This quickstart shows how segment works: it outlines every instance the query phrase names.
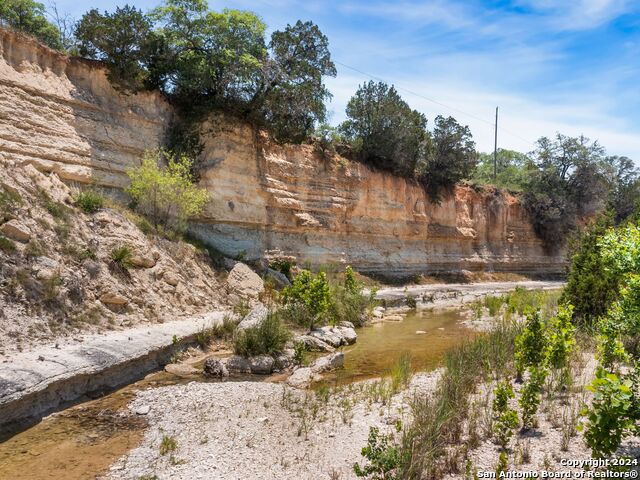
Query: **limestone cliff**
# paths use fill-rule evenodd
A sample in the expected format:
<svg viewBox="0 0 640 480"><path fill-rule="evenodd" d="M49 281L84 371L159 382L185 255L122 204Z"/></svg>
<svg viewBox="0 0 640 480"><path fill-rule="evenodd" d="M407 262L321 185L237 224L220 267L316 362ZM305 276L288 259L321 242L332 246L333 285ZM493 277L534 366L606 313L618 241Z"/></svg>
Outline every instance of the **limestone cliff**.
<svg viewBox="0 0 640 480"><path fill-rule="evenodd" d="M230 255L243 253L253 259L273 250L297 256L302 263L321 264L346 262L363 271L396 276L424 273L476 270L547 274L561 273L565 264L563 254L548 255L536 237L525 212L514 196L493 191L482 192L461 185L438 206L430 203L422 188L413 182L339 158L324 159L309 146L277 146L248 126L220 118L203 125L202 183L213 195L205 213L190 227L198 236ZM124 95L112 89L101 66L85 61L66 57L21 36L0 30L0 156L56 173L65 181L92 182L113 188L126 185L125 167L135 164L143 150L162 144L173 110L159 93Z"/></svg>

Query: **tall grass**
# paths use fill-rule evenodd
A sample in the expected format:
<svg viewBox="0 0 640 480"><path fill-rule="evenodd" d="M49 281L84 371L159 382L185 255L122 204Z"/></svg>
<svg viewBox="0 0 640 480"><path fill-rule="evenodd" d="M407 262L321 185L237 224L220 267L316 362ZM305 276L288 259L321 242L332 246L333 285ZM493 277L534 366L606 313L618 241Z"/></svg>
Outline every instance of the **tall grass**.
<svg viewBox="0 0 640 480"><path fill-rule="evenodd" d="M514 341L521 328L514 322L501 322L491 332L477 336L452 350L445 357L445 367L444 372L433 395L416 397L412 403L413 422L403 436L403 448L407 453L407 462L402 467L402 478L420 479L424 478L435 479L442 478L450 466L446 461L448 447L457 444L462 437L464 424L470 410L470 397L481 383L506 376L513 369Z"/></svg>
<svg viewBox="0 0 640 480"><path fill-rule="evenodd" d="M277 313L271 312L267 317L259 326L236 331L234 337L234 350L236 354L248 357L265 354L269 355L282 352L291 335L289 331L285 326Z"/></svg>

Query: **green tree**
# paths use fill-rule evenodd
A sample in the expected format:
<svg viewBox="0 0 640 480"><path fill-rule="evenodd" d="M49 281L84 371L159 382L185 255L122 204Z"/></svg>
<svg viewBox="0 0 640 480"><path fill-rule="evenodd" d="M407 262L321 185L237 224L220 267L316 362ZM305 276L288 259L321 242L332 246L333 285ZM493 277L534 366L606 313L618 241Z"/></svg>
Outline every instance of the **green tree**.
<svg viewBox="0 0 640 480"><path fill-rule="evenodd" d="M561 300L574 305L574 314L578 322L588 325L594 325L598 318L605 315L610 306L618 294L620 277L607 267L602 255L600 243L601 238L613 224L613 219L608 215L602 215L586 228L569 243L569 255L571 262L568 270L567 283L563 291Z"/></svg>
<svg viewBox="0 0 640 480"><path fill-rule="evenodd" d="M131 181L126 191L133 199L136 204L136 208L151 219L157 227L168 227L176 229L184 228L186 220L201 213L209 197L207 190L203 188L199 188L194 184L191 170L193 161L185 156L177 156L166 150L146 151L140 166L129 169L127 173Z"/></svg>
<svg viewBox="0 0 640 480"><path fill-rule="evenodd" d="M221 12L209 11L206 0L168 0L153 12L152 17L160 25L159 32L166 44L165 58L156 62L152 76L164 80L163 89L187 106L214 107L235 107L237 103L250 98L255 91L267 53L264 37L266 26L255 14L245 11L226 9Z"/></svg>
<svg viewBox="0 0 640 480"><path fill-rule="evenodd" d="M145 67L151 57L158 40L152 30L153 26L151 19L133 6L126 5L122 8L117 7L114 13L101 13L96 9L90 10L82 17L77 26L75 34L78 42L79 53L83 56L105 62L109 67L109 80L117 86L126 90L136 91L144 88L148 79L148 71Z"/></svg>
<svg viewBox="0 0 640 480"><path fill-rule="evenodd" d="M261 112L264 119L274 135L279 141L301 142L313 133L315 124L324 122L326 118L326 110L325 101L331 98L331 94L322 81L324 76L336 77L336 70L328 48L328 39L315 24L309 21L303 22L299 20L295 25L289 25L282 31L273 31L270 44L270 58L262 72L261 78L248 107Z"/></svg>
<svg viewBox="0 0 640 480"><path fill-rule="evenodd" d="M45 6L41 3L31 0L3 0L0 3L0 26L7 26L33 36L50 47L59 50L63 48L60 39L60 31L52 24L47 19Z"/></svg>
<svg viewBox="0 0 640 480"><path fill-rule="evenodd" d="M497 154L496 170L497 174L494 179L494 158L493 154L485 153L480 154L472 179L477 182L483 184L490 184L513 191L521 191L526 183L528 176L528 170L532 167L532 163L530 159L526 154L511 150L503 149L498 149Z"/></svg>
<svg viewBox="0 0 640 480"><path fill-rule="evenodd" d="M640 197L640 173L632 160L624 156L608 156L605 160L613 172L614 177L613 186L610 192L608 202L615 215L614 219L617 224L631 216L637 208Z"/></svg>
<svg viewBox="0 0 640 480"><path fill-rule="evenodd" d="M438 199L441 189L452 189L456 183L463 179L472 177L477 161L477 154L469 127L460 125L453 117L446 117L438 116L435 120L435 126L432 133L432 147L425 161L418 166L417 171L418 180L426 187L432 198Z"/></svg>
<svg viewBox="0 0 640 480"><path fill-rule="evenodd" d="M529 212L535 230L549 248L556 248L565 244L568 234L576 229L578 217L591 216L603 209L606 203L612 183L612 169L605 161L603 148L596 142L592 142L584 136L573 137L557 134L554 140L542 136L537 142L537 148L532 154L536 168L530 172L529 181L526 186L523 198L524 204Z"/></svg>
<svg viewBox="0 0 640 480"><path fill-rule="evenodd" d="M370 81L360 86L348 103L346 113L348 118L341 126L341 130L352 143L355 151L364 161L378 168L391 171L399 175L413 177L418 160L425 156L429 143L429 136L426 129L427 121L424 115L410 108L393 87L381 82L377 83Z"/></svg>

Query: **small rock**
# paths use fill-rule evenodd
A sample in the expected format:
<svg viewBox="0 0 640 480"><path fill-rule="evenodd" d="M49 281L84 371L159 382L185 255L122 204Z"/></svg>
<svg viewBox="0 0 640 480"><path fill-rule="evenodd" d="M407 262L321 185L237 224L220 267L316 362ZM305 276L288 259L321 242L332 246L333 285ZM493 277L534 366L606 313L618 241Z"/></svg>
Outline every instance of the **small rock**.
<svg viewBox="0 0 640 480"><path fill-rule="evenodd" d="M275 361L272 356L266 355L258 355L260 356L251 357L249 360L251 373L256 374L263 375L267 375L272 372Z"/></svg>
<svg viewBox="0 0 640 480"><path fill-rule="evenodd" d="M287 379L286 383L291 386L297 388L306 388L312 383L321 379L320 375L312 371L312 369L308 367L303 367L305 368L300 368L294 371L292 375Z"/></svg>
<svg viewBox="0 0 640 480"><path fill-rule="evenodd" d="M344 364L344 352L335 352L333 354L319 358L310 366L311 370L315 373L320 373L329 371L334 370L343 366Z"/></svg>
<svg viewBox="0 0 640 480"><path fill-rule="evenodd" d="M275 363L274 368L280 371L284 370L288 368L292 365L293 361L294 354L295 354L293 350L289 350L279 355L275 358Z"/></svg>
<svg viewBox="0 0 640 480"><path fill-rule="evenodd" d="M395 315L391 315L385 316L383 318L384 321L393 322L398 322L403 321L404 317L402 315L396 314Z"/></svg>
<svg viewBox="0 0 640 480"><path fill-rule="evenodd" d="M149 405L144 405L135 409L135 413L138 415L146 415L150 412L150 408L151 409Z"/></svg>
<svg viewBox="0 0 640 480"><path fill-rule="evenodd" d="M248 359L238 355L230 356L226 361L226 367L229 373L239 374L244 373L251 373L251 365Z"/></svg>
<svg viewBox="0 0 640 480"><path fill-rule="evenodd" d="M172 286L177 286L180 281L180 277L174 272L169 271L165 271L162 278L168 284Z"/></svg>
<svg viewBox="0 0 640 480"><path fill-rule="evenodd" d="M424 334L428 333L427 332L423 330L417 330L415 333L419 335Z"/></svg>
<svg viewBox="0 0 640 480"><path fill-rule="evenodd" d="M16 241L24 243L28 243L31 238L31 233L28 227L23 224L17 220L13 219L5 223L0 226L0 232L7 237Z"/></svg>
<svg viewBox="0 0 640 480"><path fill-rule="evenodd" d="M221 360L213 358L208 358L205 362L203 368L205 375L216 378L229 377L229 372L225 365Z"/></svg>
<svg viewBox="0 0 640 480"><path fill-rule="evenodd" d="M131 263L135 266L143 268L151 268L155 266L160 255L155 252L150 253L152 254L148 254L138 253L134 254L131 259ZM155 256L154 253L157 255L159 256Z"/></svg>
<svg viewBox="0 0 640 480"><path fill-rule="evenodd" d="M191 377L199 374L200 373L197 369L190 365L182 363L170 363L172 364L167 364L164 368L165 371L176 376L184 378Z"/></svg>
<svg viewBox="0 0 640 480"><path fill-rule="evenodd" d="M238 325L237 328L239 330L244 330L248 328L252 328L260 326L267 317L269 313L268 309L263 305L261 304L256 307L248 314L244 318Z"/></svg>
<svg viewBox="0 0 640 480"><path fill-rule="evenodd" d="M100 296L99 300L103 303L110 305L124 305L128 303L128 299L121 295L117 293L113 292L106 292Z"/></svg>

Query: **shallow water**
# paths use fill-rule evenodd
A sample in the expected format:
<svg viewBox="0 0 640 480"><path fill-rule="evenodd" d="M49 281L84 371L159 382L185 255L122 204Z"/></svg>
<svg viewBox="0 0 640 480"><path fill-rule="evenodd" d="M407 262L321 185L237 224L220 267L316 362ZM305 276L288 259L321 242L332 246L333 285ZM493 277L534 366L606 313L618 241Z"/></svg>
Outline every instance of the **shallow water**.
<svg viewBox="0 0 640 480"><path fill-rule="evenodd" d="M95 400L87 401L50 416L14 436L0 434L0 479L23 480L84 480L96 478L119 458L141 443L146 425L145 418L131 413L126 406L139 390L192 381L212 381L200 376L184 378L159 371L142 380ZM328 383L346 383L380 376L389 370L403 352L410 352L412 359L412 368L417 371L433 369L440 363L445 352L472 334L461 322L461 312L450 310L411 312L402 322L382 323L359 329L357 344L345 348L345 368L327 378ZM281 377L245 377L233 380L280 381ZM427 332L420 335L416 331Z"/></svg>
<svg viewBox="0 0 640 480"><path fill-rule="evenodd" d="M342 384L381 376L390 370L404 352L411 354L411 363L414 371L430 370L439 366L446 352L473 335L473 331L465 327L463 323L464 318L459 310L424 310L410 313L400 322L384 322L358 329L358 342L352 346L344 348L345 356L345 368L326 377L327 383L335 382Z"/></svg>

